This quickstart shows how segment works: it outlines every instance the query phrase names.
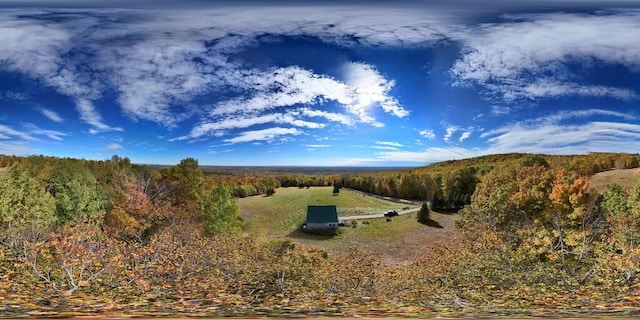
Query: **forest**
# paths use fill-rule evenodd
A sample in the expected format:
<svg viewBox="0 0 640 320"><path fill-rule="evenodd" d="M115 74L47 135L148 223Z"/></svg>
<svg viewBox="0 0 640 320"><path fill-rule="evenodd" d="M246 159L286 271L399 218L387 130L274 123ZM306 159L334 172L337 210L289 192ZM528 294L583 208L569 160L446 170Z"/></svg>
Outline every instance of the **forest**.
<svg viewBox="0 0 640 320"><path fill-rule="evenodd" d="M118 156L102 161L35 156L29 157L0 156L0 315L58 316L84 314L180 315L334 315L357 314L421 316L428 315L462 315L635 314L640 308L640 182L630 189L613 184L600 194L589 190L589 176L602 171L638 168L640 156L632 154L594 153L574 156L504 154L438 163L419 168L388 171L321 174L286 172L225 171L225 175L200 165L196 159L186 158L174 166L160 168L136 164ZM420 257L407 265L386 265L352 246L339 256L284 238L261 242L244 232L236 198L265 194L283 187L302 187L335 185L379 195L428 202L433 210L443 210L459 216L456 227L462 239L420 253Z"/></svg>

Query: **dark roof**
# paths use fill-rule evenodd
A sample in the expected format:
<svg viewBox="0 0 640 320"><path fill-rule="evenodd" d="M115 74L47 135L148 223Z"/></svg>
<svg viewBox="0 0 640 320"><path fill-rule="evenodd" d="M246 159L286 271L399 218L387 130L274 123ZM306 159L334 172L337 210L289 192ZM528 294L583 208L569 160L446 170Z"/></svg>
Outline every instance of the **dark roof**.
<svg viewBox="0 0 640 320"><path fill-rule="evenodd" d="M327 223L338 222L337 210L335 205L315 206L310 205L307 209L307 223Z"/></svg>

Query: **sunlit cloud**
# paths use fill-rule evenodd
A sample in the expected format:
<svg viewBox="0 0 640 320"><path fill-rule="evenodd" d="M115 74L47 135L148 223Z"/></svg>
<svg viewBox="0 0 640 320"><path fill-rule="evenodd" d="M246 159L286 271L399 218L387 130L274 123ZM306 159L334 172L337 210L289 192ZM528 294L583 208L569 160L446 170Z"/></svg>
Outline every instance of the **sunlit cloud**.
<svg viewBox="0 0 640 320"><path fill-rule="evenodd" d="M435 132L431 129L426 129L419 131L419 133L421 136L430 140L433 140L437 137L436 136Z"/></svg>
<svg viewBox="0 0 640 320"><path fill-rule="evenodd" d="M237 136L233 138L225 139L224 141L230 144L243 143L248 142L259 141L263 141L272 142L277 139L284 137L293 135L294 136L304 134L304 132L296 128L292 128L274 127L275 128L261 129L263 130L246 131L241 133Z"/></svg>
<svg viewBox="0 0 640 320"><path fill-rule="evenodd" d="M453 125L447 125L445 129L445 133L444 138L443 136L444 141L449 142L451 137L458 131L460 130L460 127Z"/></svg>
<svg viewBox="0 0 640 320"><path fill-rule="evenodd" d="M461 135L458 140L460 142L462 142L470 137L472 133L472 131L464 131Z"/></svg>
<svg viewBox="0 0 640 320"><path fill-rule="evenodd" d="M379 160L399 162L428 163L467 158L478 155L477 151L469 150L464 148L454 147L431 147L433 148L428 148L421 151L386 151L377 153L375 157Z"/></svg>
<svg viewBox="0 0 640 320"><path fill-rule="evenodd" d="M278 124L287 124L299 127L314 129L324 128L326 124L302 120L298 118L302 113L298 111L292 111L287 113L273 113L256 116L240 114L232 115L225 117L219 117L217 121L208 122L197 125L188 135L172 139L169 141L175 141L198 138L209 135L224 136L226 130L242 128L248 128L253 126L271 123Z"/></svg>
<svg viewBox="0 0 640 320"><path fill-rule="evenodd" d="M404 146L400 143L392 141L376 141L375 144L387 146L397 147L401 147Z"/></svg>

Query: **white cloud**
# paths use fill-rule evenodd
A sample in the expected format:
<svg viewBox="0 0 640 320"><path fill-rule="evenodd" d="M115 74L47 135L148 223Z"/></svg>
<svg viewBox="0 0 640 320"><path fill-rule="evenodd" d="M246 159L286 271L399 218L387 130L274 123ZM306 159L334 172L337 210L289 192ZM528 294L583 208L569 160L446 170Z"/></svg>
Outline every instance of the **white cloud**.
<svg viewBox="0 0 640 320"><path fill-rule="evenodd" d="M351 126L357 121L379 127L384 126L370 114L370 109L378 106L386 112L398 117L404 117L408 114L388 92L393 86L393 82L385 80L372 66L360 63L350 63L345 66L347 82L342 82L326 75L320 75L296 66L277 68L268 71L246 70L242 84L246 91L254 93L248 98L239 97L218 103L210 112L208 119L193 128L189 134L172 140L196 139L217 133L224 135L226 131L236 128L246 128L260 124L285 124L312 129L324 128L327 124L310 121L307 118L321 118L344 125ZM322 104L329 100L335 101L344 107L347 112L357 117L354 121L349 115L297 106ZM272 113L276 109L289 109L284 112Z"/></svg>
<svg viewBox="0 0 640 320"><path fill-rule="evenodd" d="M232 55L249 46L255 45L257 37L266 34L277 36L314 36L332 44L393 45L419 45L438 42L449 27L445 13L418 12L410 8L366 7L324 4L315 6L224 6L195 10L145 11L130 12L102 9L97 16L90 10L75 14L73 19L54 19L56 15L68 15L64 11L28 9L6 11L0 17L0 40L4 44L0 51L0 57L6 69L22 73L42 81L59 92L74 99L81 119L91 125L94 133L122 129L104 124L95 104L107 87L114 90L123 112L134 119L151 121L173 128L181 121L199 112L198 107L191 104L195 98L229 87L238 92L258 91L246 99L228 101L259 109L321 102L313 99L334 100L342 104L362 122L378 126L383 124L362 110L362 103L373 101L386 112L403 118L408 112L387 94L394 83L383 78L372 66L356 63L347 66L350 85L322 76L307 77L312 82L287 81L286 74L269 74L244 69L242 64L233 60ZM270 95L254 80L266 79L265 85L273 85L279 80L285 80L283 87L290 88L294 83L301 85L280 95ZM349 117L326 113L327 119L349 125L354 123ZM224 103L218 106L222 112L225 108ZM316 93L309 88L320 88Z"/></svg>
<svg viewBox="0 0 640 320"><path fill-rule="evenodd" d="M116 129L108 126L101 122L101 118L91 101L96 99L100 96L92 80L80 74L75 64L62 58L66 54L73 48L73 32L53 23L35 19L18 18L12 15L18 15L21 11L9 11L0 16L0 43L4 44L0 48L0 59L3 63L2 68L11 71L18 72L39 80L61 93L75 99L77 109L84 121L93 126L96 130L105 131ZM30 13L42 13L36 10Z"/></svg>
<svg viewBox="0 0 640 320"><path fill-rule="evenodd" d="M512 111L510 107L506 106L500 106L495 105L491 106L491 113L496 116L500 116L509 114Z"/></svg>
<svg viewBox="0 0 640 320"><path fill-rule="evenodd" d="M374 145L376 146L371 146L371 148L382 150L398 150L398 148L397 147L389 146L384 146Z"/></svg>
<svg viewBox="0 0 640 320"><path fill-rule="evenodd" d="M299 127L314 129L324 128L325 124L314 122L306 121L298 118L302 113L294 110L287 113L279 113L265 114L257 116L239 114L231 115L224 117L217 117L218 120L209 122L202 123L193 128L189 134L187 135L172 139L169 141L175 141L199 138L213 133L214 136L224 136L226 130L251 127L257 125L272 123L281 124L287 124Z"/></svg>
<svg viewBox="0 0 640 320"><path fill-rule="evenodd" d="M579 120L596 115L606 115L628 120L635 119L632 115L612 111L596 109L588 110L559 112L553 115L507 125L491 130L480 135L481 138L486 139L488 146L484 153L526 152L535 153L561 154L584 153L592 151L627 152L638 149L640 145L640 125L633 123L606 121L589 121Z"/></svg>
<svg viewBox="0 0 640 320"><path fill-rule="evenodd" d="M311 148L326 148L331 147L331 145L323 144L309 144L305 145L306 147Z"/></svg>
<svg viewBox="0 0 640 320"><path fill-rule="evenodd" d="M330 121L336 122L348 126L352 126L355 122L347 115L337 113L333 113L320 110L315 110L308 108L302 108L300 111L302 115L310 117L321 117L326 119Z"/></svg>
<svg viewBox="0 0 640 320"><path fill-rule="evenodd" d="M55 122L61 123L65 120L63 118L59 116L56 112L48 109L43 108L43 109L40 110L44 116Z"/></svg>
<svg viewBox="0 0 640 320"><path fill-rule="evenodd" d="M459 138L459 142L463 143L462 142L470 137L472 133L472 131L464 131Z"/></svg>
<svg viewBox="0 0 640 320"><path fill-rule="evenodd" d="M296 66L278 68L265 72L251 70L249 74L245 74L243 85L250 84L249 89L255 92L251 97L233 99L220 103L212 110L211 115L216 116L238 113L258 113L278 108L295 106L302 104L312 105L323 103L327 100L335 101L344 106L346 111L358 117L358 121L376 126L384 126L371 115L369 109L379 106L384 111L398 117L405 117L410 113L398 104L397 100L390 95L390 91L394 85L394 81L388 81L371 66L363 63L348 63L344 66L346 82L342 82L326 75L320 75ZM328 119L351 125L353 122L347 116L334 114L307 109L305 113L309 116L322 116Z"/></svg>
<svg viewBox="0 0 640 320"><path fill-rule="evenodd" d="M271 142L275 140L284 136L293 135L300 135L305 133L297 128L291 128L273 127L275 128L261 129L263 130L246 131L241 133L237 136L233 138L225 139L224 141L231 144L242 143L246 142L259 141L264 141Z"/></svg>
<svg viewBox="0 0 640 320"><path fill-rule="evenodd" d="M424 129L419 132L420 135L430 140L433 140L437 137L432 129Z"/></svg>
<svg viewBox="0 0 640 320"><path fill-rule="evenodd" d="M25 93L21 92L11 91L7 91L3 94L0 94L0 99L5 98L10 100L19 101L24 101L28 99L28 97Z"/></svg>
<svg viewBox="0 0 640 320"><path fill-rule="evenodd" d="M409 111L400 106L398 101L390 95L391 89L395 86L395 82L387 80L372 66L368 64L353 62L345 65L346 83L352 88L353 94L353 101L346 108L355 114L366 114L366 109L370 107L374 104L378 104L386 112L400 118L405 117L409 115Z"/></svg>
<svg viewBox="0 0 640 320"><path fill-rule="evenodd" d="M111 143L104 147L103 149L107 151L115 151L122 150L125 148L121 145L116 143Z"/></svg>
<svg viewBox="0 0 640 320"><path fill-rule="evenodd" d="M34 141L39 139L33 137L27 133L16 130L8 126L0 124L0 134L7 138L4 139L12 138L16 138L27 141Z"/></svg>
<svg viewBox="0 0 640 320"><path fill-rule="evenodd" d="M189 114L188 108L182 107L188 102L199 95L213 90L221 86L220 74L213 74L216 67L220 67L211 57L207 58L208 54L202 36L198 34L190 35L181 33L180 35L152 36L148 39L129 46L111 46L107 45L105 49L100 50L98 62L111 83L119 93L118 100L125 114L135 119L149 120L171 128ZM204 63L196 63L192 59L199 59ZM154 30L149 30L152 35Z"/></svg>
<svg viewBox="0 0 640 320"><path fill-rule="evenodd" d="M422 151L417 151L413 152L409 151L391 151L381 152L376 155L377 159L386 161L403 162L430 163L434 162L452 160L472 157L477 155L477 151L474 151L463 148L455 147L444 148L440 147L431 147L433 148L428 148Z"/></svg>
<svg viewBox="0 0 640 320"><path fill-rule="evenodd" d="M92 133L95 133L107 131L123 131L123 129L119 127L112 127L107 125L102 122L102 118L95 108L92 102L87 99L81 98L76 101L76 105L79 112L82 120L94 127L91 129Z"/></svg>
<svg viewBox="0 0 640 320"><path fill-rule="evenodd" d="M443 141L449 142L451 137L458 131L460 130L460 127L452 125L448 125L445 129L446 132L443 139L445 140Z"/></svg>
<svg viewBox="0 0 640 320"><path fill-rule="evenodd" d="M4 67L42 81L62 94L73 98L81 119L92 126L90 133L123 130L105 124L95 104L106 89L113 89L124 113L134 119L151 121L171 128L200 111L194 99L223 88L248 95L216 104L213 114L232 114L242 109L241 113L266 111L277 108L319 104L327 100L339 102L356 120L347 115L306 108L306 117L323 117L330 121L352 126L356 121L380 127L384 124L372 117L370 108L377 107L396 117L406 117L409 113L389 94L395 82L385 79L373 66L357 62L344 64L345 82L295 67L267 70L248 69L231 57L242 49L256 44L258 36L268 34L279 36L316 36L325 41L340 45L360 43L366 45L416 45L432 43L443 38L446 19L442 13L417 12L409 8L359 7L357 15L347 9L351 6L320 5L313 8L293 6L276 8L272 6L242 7L223 6L201 10L155 11L138 11L131 13L115 10L101 10L98 17L90 10L74 15L74 19L54 19L56 14L66 15L61 12L26 9L6 12L0 16L0 39L5 45L0 51L0 59L6 62ZM53 18L31 18L42 12ZM135 19L114 19L130 15L135 15ZM404 16L387 15L390 11Z"/></svg>
<svg viewBox="0 0 640 320"><path fill-rule="evenodd" d="M397 142L389 141L376 141L375 144L382 145L390 146L395 147L402 147L403 145Z"/></svg>
<svg viewBox="0 0 640 320"><path fill-rule="evenodd" d="M480 85L507 100L514 100L524 98L533 99L574 95L623 99L637 98L637 94L633 89L614 87L602 84L590 84L581 82L569 65L573 63L578 68L589 68L600 63L624 66L633 70L640 70L640 44L634 37L640 30L640 13L631 11L625 14L605 14L595 15L558 13L521 16L514 16L520 21L496 24L487 24L461 37L465 45L462 57L454 64L451 73L460 84L471 83Z"/></svg>
<svg viewBox="0 0 640 320"><path fill-rule="evenodd" d="M53 130L50 130L42 129L31 123L26 123L22 126L29 132L29 135L42 135L46 136L51 139L58 141L62 141L64 136L65 137L70 135L69 134Z"/></svg>

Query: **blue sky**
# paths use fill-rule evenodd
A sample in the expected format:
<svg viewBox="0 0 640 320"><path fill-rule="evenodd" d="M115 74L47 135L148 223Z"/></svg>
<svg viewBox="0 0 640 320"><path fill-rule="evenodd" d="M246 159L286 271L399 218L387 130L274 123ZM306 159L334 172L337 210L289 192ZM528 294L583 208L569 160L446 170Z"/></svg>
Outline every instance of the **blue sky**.
<svg viewBox="0 0 640 320"><path fill-rule="evenodd" d="M0 153L102 159L118 154L138 163L173 164L188 156L208 165L382 166L419 166L438 161L509 152L568 154L595 152L640 152L640 40L640 1L538 1L520 5L518 1L247 1L12 1L0 1Z"/></svg>

